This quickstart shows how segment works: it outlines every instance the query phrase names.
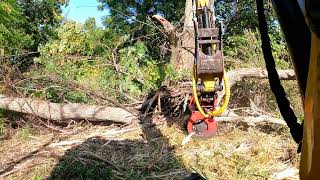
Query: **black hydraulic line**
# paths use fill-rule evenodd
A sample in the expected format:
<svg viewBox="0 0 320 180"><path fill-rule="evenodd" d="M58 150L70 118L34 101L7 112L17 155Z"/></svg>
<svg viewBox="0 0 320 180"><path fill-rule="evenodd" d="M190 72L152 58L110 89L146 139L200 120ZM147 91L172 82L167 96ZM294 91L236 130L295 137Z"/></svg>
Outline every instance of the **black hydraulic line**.
<svg viewBox="0 0 320 180"><path fill-rule="evenodd" d="M304 100L306 88L309 66L310 53L311 45L311 33L309 28L306 22L305 18L297 0L272 0L272 3L278 18L281 28L286 40L291 57L295 70L299 86L300 92ZM314 1L320 1L316 0Z"/></svg>
<svg viewBox="0 0 320 180"><path fill-rule="evenodd" d="M196 13L193 13L193 21L194 27L195 39L194 37L195 43L195 53L194 62L194 66L196 66L198 62L197 62L199 59L199 47L200 49L199 45L198 40L199 42L198 36L198 32L199 26L198 22L195 21L195 19L199 18ZM197 10L198 6L198 2L197 0L193 0L192 2L193 6L197 7L196 8Z"/></svg>
<svg viewBox="0 0 320 180"><path fill-rule="evenodd" d="M203 20L203 19L201 15L199 15L198 22L199 28L203 28L203 22L202 24Z"/></svg>
<svg viewBox="0 0 320 180"><path fill-rule="evenodd" d="M268 72L268 77L270 86L272 91L276 98L277 103L281 114L289 128L292 136L296 143L301 143L303 135L303 127L297 122L297 118L295 114L290 106L290 103L286 97L286 94L284 89L279 78L279 76L276 70L276 65L272 53L270 38L268 34L268 28L264 11L264 5L263 0L256 0L257 6L258 17L260 34L261 35L262 47L261 45L263 51L266 68Z"/></svg>
<svg viewBox="0 0 320 180"><path fill-rule="evenodd" d="M318 0L306 0L305 3L306 15L308 23L309 26L312 31L320 38L320 10L319 12L320 6L320 1Z"/></svg>
<svg viewBox="0 0 320 180"><path fill-rule="evenodd" d="M208 9L206 5L203 9L203 16L202 14L203 18L203 28L209 28L209 22Z"/></svg>
<svg viewBox="0 0 320 180"><path fill-rule="evenodd" d="M206 6L203 7L202 21L203 25L201 26L204 28L210 28L209 16L208 7ZM205 44L207 45L203 45L203 50L206 55L211 56L212 54L212 48L210 44Z"/></svg>

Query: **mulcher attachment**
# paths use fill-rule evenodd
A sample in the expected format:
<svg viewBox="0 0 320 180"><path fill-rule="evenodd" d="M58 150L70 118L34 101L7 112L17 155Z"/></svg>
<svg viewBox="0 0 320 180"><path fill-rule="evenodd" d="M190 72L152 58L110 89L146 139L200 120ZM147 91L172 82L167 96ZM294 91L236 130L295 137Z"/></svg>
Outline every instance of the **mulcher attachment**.
<svg viewBox="0 0 320 180"><path fill-rule="evenodd" d="M218 29L215 24L216 19L214 13L214 6L212 0L193 0L193 5L195 40L195 58L193 72L193 98L189 102L189 116L187 122L187 129L189 134L194 134L193 137L202 138L209 138L215 135L217 131L217 123L210 112L214 112L216 107L217 91L222 91L223 87L222 83L224 74L224 65L222 47L222 25Z"/></svg>

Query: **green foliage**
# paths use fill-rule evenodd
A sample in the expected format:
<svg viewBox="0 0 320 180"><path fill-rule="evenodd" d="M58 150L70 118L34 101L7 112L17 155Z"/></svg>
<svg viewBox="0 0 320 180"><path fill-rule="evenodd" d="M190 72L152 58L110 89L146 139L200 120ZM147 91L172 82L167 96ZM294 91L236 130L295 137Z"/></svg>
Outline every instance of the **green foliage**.
<svg viewBox="0 0 320 180"><path fill-rule="evenodd" d="M90 28L74 22L70 21L65 23L57 30L58 34L58 38L49 42L45 45L41 46L39 50L42 56L63 58L64 56L71 55L93 55L98 53L102 50L102 45L101 41L103 33L101 28L98 28L92 25L91 29L87 29Z"/></svg>
<svg viewBox="0 0 320 180"><path fill-rule="evenodd" d="M129 73L132 77L126 76L124 78L125 84L127 84L127 88L130 92L134 92L139 86L143 92L143 90L154 89L159 85L164 77L161 70L157 65L156 61L153 60L147 53L148 51L146 46L141 42L137 42L134 46L130 46L119 51L119 63L123 68L124 71Z"/></svg>
<svg viewBox="0 0 320 180"><path fill-rule="evenodd" d="M37 176L36 176L32 179L35 180L41 180L41 177Z"/></svg>
<svg viewBox="0 0 320 180"><path fill-rule="evenodd" d="M225 55L230 59L235 60L238 64L229 64L229 68L252 67L259 67L264 68L265 66L263 55L261 47L261 43L260 36L257 30L254 31L245 29L243 35L235 35L229 38L228 42L226 43L225 50ZM277 68L282 69L287 69L292 68L291 64L289 61L290 57L287 49L284 42L278 41L276 37L271 34L269 34L271 40L273 53L277 66Z"/></svg>
<svg viewBox="0 0 320 180"><path fill-rule="evenodd" d="M36 51L38 46L47 42L50 38L55 36L55 29L59 24L63 17L62 18L61 12L62 14L61 6L65 4L67 1L59 0L48 0L44 1L40 0L17 0L18 5L21 7L21 13L25 18L20 27L23 28L28 35L32 36L32 40L34 41L33 47L32 45L31 50Z"/></svg>
<svg viewBox="0 0 320 180"><path fill-rule="evenodd" d="M62 19L61 12L61 5L65 4L67 1L48 0L44 1L36 0L17 0L19 1L12 0L0 1L0 49L4 49L6 54L17 54L26 51L36 51L39 45L47 42L51 38L55 36L55 29L59 24Z"/></svg>
<svg viewBox="0 0 320 180"><path fill-rule="evenodd" d="M171 74L169 78L177 79L176 74L172 68L164 62L160 62L151 56L147 47L144 42L140 41L130 45L122 46L128 39L127 35L120 36L110 29L103 29L96 27L94 19L90 18L84 25L73 22L65 22L58 30L58 37L39 48L41 56L35 59L35 62L42 65L42 70L29 74L31 75L42 74L58 76L63 79L74 80L94 90L102 92L106 92L110 95L115 96L125 93L138 99L150 91L157 89L164 79L166 73ZM55 102L59 102L65 100L72 102L89 102L90 98L85 94L78 91L71 91L65 88L60 87L56 87L51 83L43 85L40 89L29 83L25 88L30 90L27 92L33 94L39 98L48 99ZM109 41L109 35L113 38L117 38L117 40Z"/></svg>
<svg viewBox="0 0 320 180"><path fill-rule="evenodd" d="M32 44L32 40L30 36L28 36L24 30L20 28L20 24L22 23L23 17L20 7L17 4L15 0L8 0L6 1L1 1L0 4L0 48L4 49L6 53L20 53L18 52L22 49L28 48L27 47Z"/></svg>
<svg viewBox="0 0 320 180"><path fill-rule="evenodd" d="M156 14L160 14L168 20L174 24L180 21L184 14L185 0L168 0L166 1L158 0L138 1L130 0L123 2L124 1L106 0L99 0L100 4L101 3L100 8L102 10L108 10L111 14L105 20L104 24L108 28L114 29L118 34L128 34L132 40L137 39L137 38L143 41L145 45L148 49L148 54L155 59L159 60L161 59L160 46L166 43L167 39L167 36L159 32L160 27L157 27L155 22L149 17Z"/></svg>
<svg viewBox="0 0 320 180"><path fill-rule="evenodd" d="M85 93L81 92L73 91L69 91L71 92L67 92L66 97L66 98L68 101L78 103L87 102L89 101L87 95Z"/></svg>
<svg viewBox="0 0 320 180"><path fill-rule="evenodd" d="M229 1L221 0L217 0L215 4L216 8L216 13L219 20L223 20L226 27L226 39L235 35L239 35L244 34L244 29L249 29L253 30L258 28L258 20L256 12L256 5L255 0L240 0L242 1L234 0L227 0ZM267 21L269 25L270 30L272 34L278 33L276 31L279 25L277 23L277 18L272 8L271 2L266 1L265 6L265 10Z"/></svg>
<svg viewBox="0 0 320 180"><path fill-rule="evenodd" d="M166 75L166 79L172 82L173 83L177 83L177 82L182 80L191 79L191 75L192 75L188 69L184 69L179 71L175 70L175 69L172 64L167 64L164 69L164 71Z"/></svg>
<svg viewBox="0 0 320 180"><path fill-rule="evenodd" d="M145 21L149 15L160 14L172 22L176 22L180 20L180 19L184 14L185 0L166 0L168 1L156 0L141 1L129 0L125 2L125 3L121 1L105 0L98 0L101 4L100 9L111 9L111 17L115 22L119 22L119 24L112 24L121 29L123 26L134 27L140 23L134 20ZM119 11L127 16L121 15L119 16Z"/></svg>
<svg viewBox="0 0 320 180"><path fill-rule="evenodd" d="M228 42L226 46L225 47L225 55L232 58L233 59L238 60L241 62L236 66L244 66L259 67L263 67L264 65L263 56L262 51L260 46L261 44L257 33L253 32L250 30L245 30L243 35L235 35L232 37L230 37Z"/></svg>

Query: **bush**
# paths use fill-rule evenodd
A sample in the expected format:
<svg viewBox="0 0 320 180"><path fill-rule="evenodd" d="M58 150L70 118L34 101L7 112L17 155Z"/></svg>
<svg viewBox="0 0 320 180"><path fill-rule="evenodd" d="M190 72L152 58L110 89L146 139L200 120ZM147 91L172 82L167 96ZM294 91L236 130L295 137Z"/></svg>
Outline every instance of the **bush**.
<svg viewBox="0 0 320 180"><path fill-rule="evenodd" d="M227 57L227 67L230 69L245 67L258 67L265 68L265 66L262 49L261 48L261 43L260 36L258 30L253 31L251 30L244 30L244 34L235 35L228 38L226 42L225 50L225 54ZM292 68L292 64L290 62L290 57L286 46L281 37L276 37L281 35L269 34L272 45L272 50L276 63L278 69L287 69ZM236 63L229 63L234 62Z"/></svg>
<svg viewBox="0 0 320 180"><path fill-rule="evenodd" d="M106 36L110 35L114 39L116 34L109 29L103 30L92 25L83 25L72 22L67 22L57 30L59 35L57 39L49 42L39 48L41 56L34 61L42 67L29 73L30 76L35 76L44 75L53 77L55 76L70 81L75 81L90 88L91 90L102 92L106 95L111 96L123 100L123 95L137 99L141 99L149 92L157 89L168 73L168 79L173 80L177 80L179 75L174 71L172 67L165 62L151 57L145 44L141 40L131 44L125 42L129 39L127 35L118 36L117 43L108 41ZM68 101L71 102L91 102L91 99L85 93L75 90L71 90L65 87L59 87L53 83L47 82L40 87L32 81L25 85L28 93L40 98L47 99L56 102Z"/></svg>
<svg viewBox="0 0 320 180"><path fill-rule="evenodd" d="M79 55L90 56L101 53L102 46L101 39L103 32L102 28L93 27L90 29L86 29L86 27L81 24L72 21L68 21L58 28L58 38L49 42L43 46L40 46L39 50L42 56L53 56L61 58L68 55Z"/></svg>
<svg viewBox="0 0 320 180"><path fill-rule="evenodd" d="M228 69L245 68L265 68L265 64L263 54L261 47L261 42L259 34L257 30L254 31L250 30L244 30L244 35L235 35L228 38L226 42L225 53L227 57L226 65ZM250 107L250 100L262 110L269 113L275 113L280 116L280 112L278 111L276 101L270 89L268 81L254 80L247 80L239 83L232 89L232 94L230 108L245 107ZM272 45L272 49L276 64L277 69L293 69L292 65L290 62L290 57L281 33L280 32L275 34L269 34ZM294 110L299 117L303 116L302 104L296 81L283 81L282 83L287 93L287 97L291 103Z"/></svg>

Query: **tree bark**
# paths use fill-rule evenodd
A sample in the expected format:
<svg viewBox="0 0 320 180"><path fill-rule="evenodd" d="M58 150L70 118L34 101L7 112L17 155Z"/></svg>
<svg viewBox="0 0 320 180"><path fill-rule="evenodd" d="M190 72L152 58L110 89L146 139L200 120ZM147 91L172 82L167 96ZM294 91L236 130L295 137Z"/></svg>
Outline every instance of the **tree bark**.
<svg viewBox="0 0 320 180"><path fill-rule="evenodd" d="M186 0L184 20L184 25L182 30L183 31L179 33L176 27L174 26L168 21L164 18L158 15L154 15L153 18L163 26L165 32L168 36L169 40L171 55L170 59L170 63L174 66L176 70L191 69L194 61L194 52L195 46L194 31L194 27L192 19L193 18L192 9L192 1L190 0Z"/></svg>
<svg viewBox="0 0 320 180"><path fill-rule="evenodd" d="M180 36L179 41L181 46L179 47L180 51L180 59L178 59L178 68L181 69L192 69L193 64L194 60L195 44L195 40L194 27L193 20L192 5L192 1L190 0L186 0L184 26L181 37Z"/></svg>
<svg viewBox="0 0 320 180"><path fill-rule="evenodd" d="M74 103L66 104L60 104L26 98L21 98L9 97L4 95L0 95L0 109L9 110L34 115L43 118L60 122L63 122L69 119L84 119L98 121L111 121L128 124L132 123L136 118L134 115L125 110L121 108L90 105Z"/></svg>
<svg viewBox="0 0 320 180"><path fill-rule="evenodd" d="M176 27L174 26L167 20L161 16L159 15L154 15L153 18L154 19L162 25L164 29L164 31L168 37L169 41L170 49L171 53L170 62L175 67L179 66L178 65L176 61L178 58L179 60L179 51L177 45L178 47L178 41L176 33Z"/></svg>

